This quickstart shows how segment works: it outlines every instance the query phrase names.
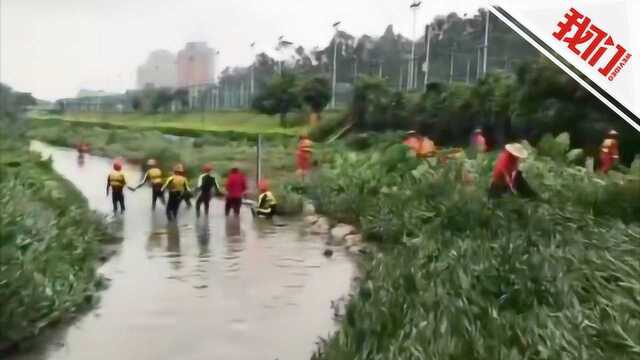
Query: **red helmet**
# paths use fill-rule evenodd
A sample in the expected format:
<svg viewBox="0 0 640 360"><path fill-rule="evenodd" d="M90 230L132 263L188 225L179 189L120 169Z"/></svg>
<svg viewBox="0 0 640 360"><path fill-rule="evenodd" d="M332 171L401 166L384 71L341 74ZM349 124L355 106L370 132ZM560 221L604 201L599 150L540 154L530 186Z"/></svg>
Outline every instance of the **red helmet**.
<svg viewBox="0 0 640 360"><path fill-rule="evenodd" d="M269 187L269 182L266 180L264 179L259 181L258 186L259 190L263 192L268 191Z"/></svg>
<svg viewBox="0 0 640 360"><path fill-rule="evenodd" d="M211 163L207 163L202 166L202 171L205 172L209 172L213 170L213 165Z"/></svg>
<svg viewBox="0 0 640 360"><path fill-rule="evenodd" d="M115 163L114 161L113 168L114 170L118 171L122 170L122 163L118 161L116 161Z"/></svg>

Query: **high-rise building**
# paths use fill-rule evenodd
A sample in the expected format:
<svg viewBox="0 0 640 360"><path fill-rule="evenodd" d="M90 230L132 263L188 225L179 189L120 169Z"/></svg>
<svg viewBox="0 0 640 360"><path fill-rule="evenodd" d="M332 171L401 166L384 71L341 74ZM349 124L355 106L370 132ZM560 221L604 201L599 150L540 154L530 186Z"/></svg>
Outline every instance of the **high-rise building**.
<svg viewBox="0 0 640 360"><path fill-rule="evenodd" d="M211 48L209 48L206 42L188 42L184 49L180 50L177 57L177 83L178 87L183 87L202 86L214 83L215 77L215 51Z"/></svg>
<svg viewBox="0 0 640 360"><path fill-rule="evenodd" d="M172 88L177 86L177 77L176 58L174 54L166 50L156 50L150 54L145 64L138 67L137 76L137 86L139 89L143 89L147 87L168 87Z"/></svg>

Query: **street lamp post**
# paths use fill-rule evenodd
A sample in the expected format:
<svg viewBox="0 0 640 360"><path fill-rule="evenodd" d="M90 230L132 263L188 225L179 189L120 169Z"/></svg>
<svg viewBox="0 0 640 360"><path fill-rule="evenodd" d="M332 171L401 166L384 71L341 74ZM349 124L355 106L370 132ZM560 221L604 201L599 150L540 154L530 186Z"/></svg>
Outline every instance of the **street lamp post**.
<svg viewBox="0 0 640 360"><path fill-rule="evenodd" d="M430 52L431 34L431 24L429 24L428 26L427 24L426 45L426 56L424 66L425 77L424 78L424 90L426 91L428 83L429 71Z"/></svg>
<svg viewBox="0 0 640 360"><path fill-rule="evenodd" d="M333 23L333 27L335 30L333 42L334 42L333 67L332 82L332 100L331 105L332 109L336 109L336 93L337 71L337 50L338 34L339 30L338 27L341 23L340 21Z"/></svg>
<svg viewBox="0 0 640 360"><path fill-rule="evenodd" d="M280 57L279 62L279 72L281 77L283 73L283 66L284 60L282 54L282 49L290 46L294 44L293 43L284 39L284 36L280 36L278 39L278 44L276 48L278 52Z"/></svg>
<svg viewBox="0 0 640 360"><path fill-rule="evenodd" d="M252 54L252 63L250 69L250 90L249 101L249 105L250 107L250 102L253 100L255 88L254 87L255 67L256 60L254 59L256 58L255 53L255 42L251 42L250 46Z"/></svg>
<svg viewBox="0 0 640 360"><path fill-rule="evenodd" d="M407 90L412 90L415 86L414 82L415 64L415 52L416 22L417 12L421 4L421 1L415 1L409 6L413 14L412 44L411 57L409 64L408 78L407 85Z"/></svg>
<svg viewBox="0 0 640 360"><path fill-rule="evenodd" d="M488 9L486 11L486 21L485 30L484 47L484 51L483 58L484 56L483 67L483 74L486 74L487 70L487 64L488 48L488 44L489 40L488 37L489 33L489 29L490 13Z"/></svg>

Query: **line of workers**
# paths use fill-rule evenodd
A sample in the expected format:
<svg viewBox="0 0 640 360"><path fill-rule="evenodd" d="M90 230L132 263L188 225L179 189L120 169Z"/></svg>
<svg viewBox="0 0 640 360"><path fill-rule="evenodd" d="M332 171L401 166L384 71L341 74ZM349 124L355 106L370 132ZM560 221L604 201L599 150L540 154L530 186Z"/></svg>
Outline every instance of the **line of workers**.
<svg viewBox="0 0 640 360"><path fill-rule="evenodd" d="M493 169L491 185L489 191L489 196L495 198L510 193L517 194L524 197L533 198L538 196L524 178L519 168L519 161L528 157L528 151L519 143L506 144L498 156ZM599 159L599 171L606 174L619 162L619 135L617 131L611 129L607 134L600 148ZM408 131L404 143L419 157L425 158L436 154L435 144L430 140L414 131ZM471 139L471 149L478 153L484 153L490 150L482 129L478 128L473 133Z"/></svg>
<svg viewBox="0 0 640 360"><path fill-rule="evenodd" d="M182 164L175 165L173 175L165 180L156 160L150 159L147 164L148 169L140 183L135 187L128 187L122 169L122 161L115 160L112 170L107 179L107 196L111 188L114 212L125 210L123 190L127 186L132 192L149 182L152 192L152 208L155 209L158 198L166 207L167 218L176 219L182 200L191 208L191 189ZM200 208L204 207L205 216L209 214L209 206L211 197L225 195L225 215L228 216L232 211L238 215L247 190L247 181L243 173L237 167L230 170L225 184L226 194L222 191L216 178L212 173L214 167L210 164L205 164L199 177L196 189L198 196L196 202L196 214L200 217ZM499 155L495 163L489 193L489 197L498 197L511 192L526 197L537 197L537 195L525 180L518 168L520 159L528 158L528 152L521 144L512 143L506 145ZM600 148L599 171L607 174L619 160L618 132L612 129L607 134ZM258 185L260 192L256 206L251 208L254 216L271 217L276 213L277 201L266 180L261 180ZM305 133L299 139L296 155L297 174L303 179L308 175L313 166L313 143ZM412 130L406 133L404 142L418 157L425 158L435 155L437 151L434 142ZM478 128L473 133L471 139L471 148L478 153L484 153L490 150L482 129ZM165 205L164 192L169 191L168 201ZM81 149L86 149L89 145L84 145ZM77 150L82 153L80 146Z"/></svg>
<svg viewBox="0 0 640 360"><path fill-rule="evenodd" d="M113 169L107 177L107 196L111 193L114 213L125 211L124 191L125 187L133 192L146 184L150 185L152 193L152 209L155 210L158 200L165 206L167 219L172 220L177 218L180 206L183 200L191 208L192 189L185 173L184 167L181 163L174 166L172 175L165 180L163 177L163 173L155 159L149 159L147 163L148 168L139 184L134 187L128 186L125 176L122 170L123 161L117 159L113 165ZM225 196L225 217L233 212L237 217L248 189L246 177L238 168L233 168L229 171L223 192L213 172L213 165L209 163L202 166L202 172L198 178L196 189L196 214L199 218L202 207L206 216L209 214L210 202L214 196ZM251 209L253 216L271 218L277 211L277 202L276 198L269 188L269 181L262 179L258 184L259 194L257 202ZM313 165L313 143L306 134L302 134L299 140L296 152L297 173L303 179L307 176ZM87 146L83 144L77 148L82 156ZM164 193L168 191L168 199L166 202Z"/></svg>
<svg viewBox="0 0 640 360"><path fill-rule="evenodd" d="M111 193L114 213L125 211L124 192L125 187L132 191L149 184L152 193L151 206L154 211L159 200L165 207L167 219L173 220L178 217L180 205L184 201L189 209L192 205L191 200L195 189L196 201L195 208L198 218L203 210L205 215L209 216L210 203L212 198L216 196L225 196L225 217L232 212L238 216L248 189L246 177L238 168L233 168L229 171L225 185L225 191L222 190L216 177L213 173L213 165L208 163L202 166L202 171L198 178L196 188L192 188L185 172L184 166L180 164L175 165L172 174L164 180L163 173L155 159L149 159L147 163L148 168L139 184L134 187L128 186L125 175L122 169L124 163L120 160L114 161L112 170L107 177L107 197ZM270 218L275 214L277 206L277 200L269 188L268 180L261 180L258 185L260 192L257 203L251 209L255 216ZM168 199L165 201L165 195L168 191Z"/></svg>

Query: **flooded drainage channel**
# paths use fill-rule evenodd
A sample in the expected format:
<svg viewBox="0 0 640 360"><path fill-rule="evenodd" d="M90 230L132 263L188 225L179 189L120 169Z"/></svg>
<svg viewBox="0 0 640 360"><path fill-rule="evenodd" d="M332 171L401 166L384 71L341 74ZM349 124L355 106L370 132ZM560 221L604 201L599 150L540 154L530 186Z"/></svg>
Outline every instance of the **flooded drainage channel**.
<svg viewBox="0 0 640 360"><path fill-rule="evenodd" d="M121 242L114 247L114 254L98 271L110 280L110 287L102 293L99 306L72 323L49 330L25 353L14 355L11 359L87 360L111 360L178 359L183 360L232 359L308 359L315 349L318 338L328 336L336 327L331 302L348 294L356 271L355 261L342 249L337 249L331 258L324 257L325 238L309 234L301 219L284 219L278 228L268 221L254 221L248 209L243 209L239 218L224 218L222 201L215 200L208 219L196 219L193 209L182 208L178 223L167 223L162 206L151 212L151 191L144 187L133 193L125 192L127 211L123 216L114 218L111 224L121 235ZM53 159L53 168L69 179L87 197L92 208L104 214L110 214L112 204L105 194L106 178L112 162L105 158L88 156L80 163L75 151L34 142L31 149ZM140 169L131 165L125 168L128 181L134 185L140 178Z"/></svg>

